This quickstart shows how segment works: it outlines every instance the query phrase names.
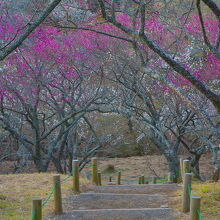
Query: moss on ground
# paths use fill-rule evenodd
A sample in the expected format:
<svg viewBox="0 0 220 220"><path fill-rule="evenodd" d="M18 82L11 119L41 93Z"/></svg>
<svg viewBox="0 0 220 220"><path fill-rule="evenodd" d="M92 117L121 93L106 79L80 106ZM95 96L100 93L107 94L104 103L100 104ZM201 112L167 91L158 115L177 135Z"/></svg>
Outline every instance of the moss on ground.
<svg viewBox="0 0 220 220"><path fill-rule="evenodd" d="M53 186L52 177L52 173L36 173L32 174L21 174L1 175L0 182L0 220L18 220L31 219L32 198L42 198L44 202L51 191ZM62 183L62 198L66 197L72 193L72 178L70 177L66 182ZM43 208L43 215L47 214L53 210L53 195L50 200ZM89 183L87 179L81 177L81 189L85 188L85 186ZM67 176L65 175L61 175L61 180Z"/></svg>

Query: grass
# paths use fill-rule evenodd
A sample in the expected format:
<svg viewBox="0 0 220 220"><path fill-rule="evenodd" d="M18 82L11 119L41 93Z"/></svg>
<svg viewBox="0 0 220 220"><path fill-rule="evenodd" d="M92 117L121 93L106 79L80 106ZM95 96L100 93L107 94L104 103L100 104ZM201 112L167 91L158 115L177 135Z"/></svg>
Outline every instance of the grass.
<svg viewBox="0 0 220 220"><path fill-rule="evenodd" d="M48 196L53 186L52 179L52 173L36 173L32 174L22 174L0 175L0 220L23 220L27 219L30 220L31 214L32 198L37 197L43 198L45 200ZM154 176L154 175L149 167L148 161L160 177L167 177L167 163L163 156L144 156L142 157L118 158L111 158L104 160L99 160L98 164L99 170L103 172L109 164L113 165L116 171L111 173L105 173L102 175L103 183L109 181L109 176L113 176L113 182L117 177L117 171L122 171L122 181L132 183L132 181L138 183L138 178L142 173L146 179ZM198 195L202 197L202 201L201 210L204 220L219 220L220 206L220 183L200 183L197 181L193 181L192 190L193 195ZM62 197L64 198L72 193L71 186L72 188L72 183L71 178L62 184ZM181 190L174 195L170 195L174 200L172 207L181 210L181 200L182 192ZM203 173L207 178L211 170L211 164L207 164L207 158L203 157L201 164ZM51 199L43 209L43 214L44 216L53 211L53 195ZM87 178L82 178L80 184L82 191L83 191L89 188L85 186L89 183ZM91 170L88 168L82 170L82 176L91 177ZM62 174L61 179L65 178L66 176ZM189 218L188 215L182 215L188 219ZM163 181L158 179L158 182Z"/></svg>
<svg viewBox="0 0 220 220"><path fill-rule="evenodd" d="M214 183L211 182L201 183L197 181L193 181L192 186L192 195L201 197L201 206L200 210L204 220L219 220L220 218L220 182ZM177 192L176 204L175 202L174 208L179 209L177 210L181 211L182 191L183 190L181 190ZM183 219L188 219L188 213L187 215L183 214Z"/></svg>
<svg viewBox="0 0 220 220"><path fill-rule="evenodd" d="M0 220L20 220L31 219L32 198L40 197L41 198L46 199L51 191L53 187L52 178L52 173L36 173L32 174L22 174L0 175ZM103 161L99 161L99 168L103 168L100 170L105 173L103 177L103 182L109 181L109 176L113 176L113 182L117 177L117 171L122 171L122 180L128 181L133 180L138 182L138 178L140 174L144 174L146 178L154 175L147 169L146 161L153 157L131 157L129 158L122 158L110 159ZM160 174L166 173L166 164L164 167L164 162L161 163L161 157L155 156L152 162L156 165L156 171ZM72 188L72 183L71 178L64 183L62 183L62 196L65 197L72 193L71 186ZM49 213L53 211L53 195L51 199L43 208L43 217ZM86 183L88 186L88 181L85 177L81 181L81 189L86 188ZM106 172L104 171L109 164L114 166L114 172ZM91 173L90 169L83 169L83 175L86 176L91 177ZM61 179L65 178L65 175L61 175Z"/></svg>
<svg viewBox="0 0 220 220"><path fill-rule="evenodd" d="M1 175L0 182L0 220L18 220L31 219L32 198L43 198L43 202L47 198L53 187L52 177L52 173L36 173L32 174L21 174ZM66 182L62 183L62 197L64 198L68 196L68 195L72 193L72 178L70 177ZM50 200L43 208L43 216L53 211L53 195ZM81 190L85 189L89 182L86 178L81 178L80 183L81 181ZM61 180L67 176L65 175L61 175Z"/></svg>
<svg viewBox="0 0 220 220"><path fill-rule="evenodd" d="M214 220L220 219L220 182L216 183L197 183L192 185L192 194L194 195L201 196L202 200L201 201L201 212L205 219Z"/></svg>
<svg viewBox="0 0 220 220"><path fill-rule="evenodd" d="M154 156L136 156L125 158L111 158L103 160L100 160L98 164L101 169L101 172L106 175L103 175L103 177L104 181L108 181L109 176L111 176L115 179L116 177L117 179L118 171L121 171L122 178L122 182L123 181L127 182L134 181L138 182L138 178L140 175L144 175L147 179L148 178L155 176L154 174L149 168L148 161L155 170L158 175L158 176L162 177L167 176L167 164L165 158L162 156L158 156L152 155ZM110 165L114 166L114 173L111 169L111 172L106 172L107 167Z"/></svg>

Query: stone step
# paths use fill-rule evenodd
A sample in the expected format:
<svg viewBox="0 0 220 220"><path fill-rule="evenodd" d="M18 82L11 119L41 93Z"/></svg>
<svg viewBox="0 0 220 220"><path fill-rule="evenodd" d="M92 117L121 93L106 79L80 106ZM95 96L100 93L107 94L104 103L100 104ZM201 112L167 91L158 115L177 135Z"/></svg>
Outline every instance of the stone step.
<svg viewBox="0 0 220 220"><path fill-rule="evenodd" d="M69 198L63 200L63 205L66 209L71 210L73 209L76 210L101 209L117 209L122 208L120 209L137 208L149 208L168 207L168 204L170 200L171 199L166 196L160 195L138 194L126 194L100 193L82 193L78 195L72 195L68 197Z"/></svg>
<svg viewBox="0 0 220 220"><path fill-rule="evenodd" d="M106 186L92 186L88 188L88 192L101 193L114 193L133 194L154 194L152 193L166 195L176 191L180 189L180 186L177 184L141 184L139 185L124 185Z"/></svg>
<svg viewBox="0 0 220 220"><path fill-rule="evenodd" d="M176 220L178 219L176 214L172 209L166 208L161 209L161 208L150 209L146 208L141 208L143 209L115 209L83 210L79 210L73 211L69 213L65 213L61 215L57 216L50 216L49 219L58 220Z"/></svg>

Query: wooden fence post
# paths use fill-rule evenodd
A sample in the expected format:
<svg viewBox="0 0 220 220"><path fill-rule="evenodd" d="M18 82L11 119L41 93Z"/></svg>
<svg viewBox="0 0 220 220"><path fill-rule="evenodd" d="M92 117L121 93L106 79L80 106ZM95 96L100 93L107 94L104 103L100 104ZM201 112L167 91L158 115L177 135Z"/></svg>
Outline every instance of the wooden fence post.
<svg viewBox="0 0 220 220"><path fill-rule="evenodd" d="M38 198L33 198L32 201L32 220L42 220L42 199Z"/></svg>
<svg viewBox="0 0 220 220"><path fill-rule="evenodd" d="M72 167L73 171L73 192L76 194L80 193L79 178L79 161L77 160L73 160L73 169Z"/></svg>
<svg viewBox="0 0 220 220"><path fill-rule="evenodd" d="M142 179L141 175L138 180L138 183L141 184L142 180Z"/></svg>
<svg viewBox="0 0 220 220"><path fill-rule="evenodd" d="M183 160L184 159L180 158L180 174L181 180L182 182L184 178L183 173Z"/></svg>
<svg viewBox="0 0 220 220"><path fill-rule="evenodd" d="M191 188L192 174L190 173L186 173L185 176L183 184L183 188L182 203L182 210L184 213L189 212L190 208L190 202Z"/></svg>
<svg viewBox="0 0 220 220"><path fill-rule="evenodd" d="M60 175L58 174L54 175L53 176L53 181L55 189L54 194L54 210L55 214L62 214L63 210L62 209L62 203L61 190Z"/></svg>
<svg viewBox="0 0 220 220"><path fill-rule="evenodd" d="M200 207L201 197L195 196L191 196L190 209L190 220L198 220L200 219L199 214L200 216Z"/></svg>
<svg viewBox="0 0 220 220"><path fill-rule="evenodd" d="M145 179L144 175L141 175L141 184L144 184Z"/></svg>
<svg viewBox="0 0 220 220"><path fill-rule="evenodd" d="M152 179L152 183L155 184L156 184L156 177L153 177Z"/></svg>
<svg viewBox="0 0 220 220"><path fill-rule="evenodd" d="M93 184L98 185L98 181L97 168L97 159L98 158L94 157L92 159L92 180Z"/></svg>
<svg viewBox="0 0 220 220"><path fill-rule="evenodd" d="M118 173L117 184L120 185L121 183L121 172L119 171Z"/></svg>
<svg viewBox="0 0 220 220"><path fill-rule="evenodd" d="M190 169L190 161L188 160L183 160L183 181L185 177L185 173L190 173L191 172Z"/></svg>
<svg viewBox="0 0 220 220"><path fill-rule="evenodd" d="M98 174L98 185L101 186L102 185L101 180L101 172L98 172L97 176Z"/></svg>
<svg viewBox="0 0 220 220"><path fill-rule="evenodd" d="M173 181L172 178L172 173L170 172L168 172L168 182L172 182Z"/></svg>
<svg viewBox="0 0 220 220"><path fill-rule="evenodd" d="M178 179L178 175L176 174L171 173L173 172L169 172L168 175L168 182L177 183Z"/></svg>

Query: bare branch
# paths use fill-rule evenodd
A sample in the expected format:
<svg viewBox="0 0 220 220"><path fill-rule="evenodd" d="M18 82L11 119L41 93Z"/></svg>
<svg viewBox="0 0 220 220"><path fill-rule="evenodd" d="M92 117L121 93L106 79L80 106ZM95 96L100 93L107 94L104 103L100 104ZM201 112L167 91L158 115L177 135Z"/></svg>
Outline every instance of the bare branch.
<svg viewBox="0 0 220 220"><path fill-rule="evenodd" d="M51 4L41 13L40 14L33 23L27 26L27 28L17 39L13 41L6 47L0 51L0 61L4 59L6 57L17 48L21 45L24 40L38 27L47 17L61 1L62 0L53 0Z"/></svg>

